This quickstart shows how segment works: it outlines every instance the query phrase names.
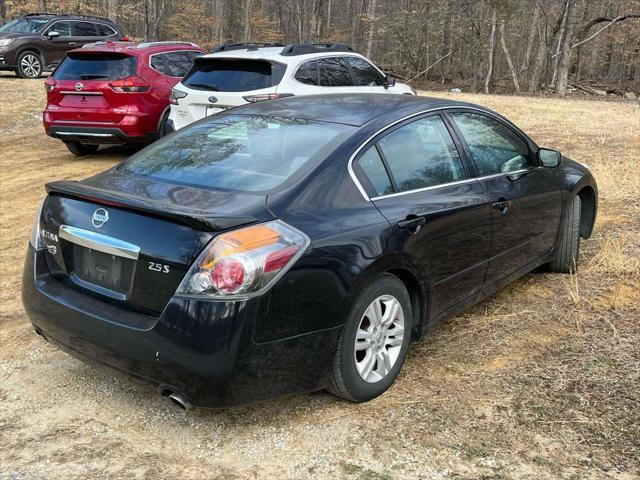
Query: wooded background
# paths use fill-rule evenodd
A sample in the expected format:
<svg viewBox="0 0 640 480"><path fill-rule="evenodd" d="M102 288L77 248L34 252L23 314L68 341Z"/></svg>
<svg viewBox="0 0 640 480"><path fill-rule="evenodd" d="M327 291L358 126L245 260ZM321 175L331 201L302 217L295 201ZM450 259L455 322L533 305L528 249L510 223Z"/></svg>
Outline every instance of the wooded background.
<svg viewBox="0 0 640 480"><path fill-rule="evenodd" d="M532 92L545 91L563 95L576 84L582 92L593 94L640 92L640 0L190 0L0 0L0 24L23 14L36 11L79 13L110 17L122 26L131 38L154 40L176 39L193 41L208 49L220 43L239 41L268 42L345 42L372 59L384 68L416 86L468 89L472 91L498 92L519 91Z"/></svg>

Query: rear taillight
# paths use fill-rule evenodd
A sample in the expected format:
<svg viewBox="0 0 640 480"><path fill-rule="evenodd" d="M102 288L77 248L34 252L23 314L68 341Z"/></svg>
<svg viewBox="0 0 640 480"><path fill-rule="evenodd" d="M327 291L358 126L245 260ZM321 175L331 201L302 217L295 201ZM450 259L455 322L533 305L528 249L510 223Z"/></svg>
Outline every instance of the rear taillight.
<svg viewBox="0 0 640 480"><path fill-rule="evenodd" d="M178 100L184 98L188 95L187 93L173 88L170 93L169 98L170 104L174 105L178 105Z"/></svg>
<svg viewBox="0 0 640 480"><path fill-rule="evenodd" d="M179 294L206 296L216 298L229 297L234 298L245 298L249 296L262 293L291 267L309 245L310 241L304 234L281 221L277 220L222 234L214 239L200 256L185 277L177 292Z"/></svg>
<svg viewBox="0 0 640 480"><path fill-rule="evenodd" d="M257 102L282 98L291 97L295 94L287 93L273 93L271 94L263 94L247 96L242 97L248 102L254 103Z"/></svg>
<svg viewBox="0 0 640 480"><path fill-rule="evenodd" d="M128 36L124 35L120 38L120 41L126 42L130 41L129 40Z"/></svg>
<svg viewBox="0 0 640 480"><path fill-rule="evenodd" d="M30 240L29 241L30 245L36 250L40 250L44 248L43 243L41 239L40 220L44 203L44 198L39 204L37 209L33 223Z"/></svg>
<svg viewBox="0 0 640 480"><path fill-rule="evenodd" d="M109 86L115 91L121 93L131 93L148 92L152 86L140 77L133 76L109 82Z"/></svg>
<svg viewBox="0 0 640 480"><path fill-rule="evenodd" d="M50 76L45 79L44 84L45 89L47 92L52 91L55 89L56 85L56 83L54 79Z"/></svg>

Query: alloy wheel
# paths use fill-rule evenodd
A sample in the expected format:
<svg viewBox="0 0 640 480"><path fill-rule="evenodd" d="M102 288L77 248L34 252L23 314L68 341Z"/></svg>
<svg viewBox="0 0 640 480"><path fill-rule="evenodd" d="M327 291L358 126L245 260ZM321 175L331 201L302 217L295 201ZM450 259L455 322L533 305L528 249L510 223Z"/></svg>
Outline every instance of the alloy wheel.
<svg viewBox="0 0 640 480"><path fill-rule="evenodd" d="M28 54L23 56L20 63L20 66L25 75L29 77L34 78L40 75L41 71L41 66L39 58L34 54Z"/></svg>
<svg viewBox="0 0 640 480"><path fill-rule="evenodd" d="M404 337L404 313L400 302L394 297L390 295L384 295L375 299L365 311L360 321L356 334L354 355L355 355L356 368L361 378L368 383L375 383L384 379L390 372L397 361L401 351Z"/></svg>

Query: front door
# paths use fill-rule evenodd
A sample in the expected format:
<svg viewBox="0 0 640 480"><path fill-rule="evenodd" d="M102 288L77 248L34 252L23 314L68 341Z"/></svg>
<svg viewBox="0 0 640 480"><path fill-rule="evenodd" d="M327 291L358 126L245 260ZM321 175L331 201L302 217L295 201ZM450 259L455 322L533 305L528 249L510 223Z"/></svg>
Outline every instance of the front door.
<svg viewBox="0 0 640 480"><path fill-rule="evenodd" d="M71 22L65 21L58 21L51 25L44 34L45 40L47 42L46 53L46 57L45 61L47 66L51 65L55 65L61 62L65 57L67 51L75 47L71 25ZM49 32L57 32L59 36L51 37L48 36Z"/></svg>
<svg viewBox="0 0 640 480"><path fill-rule="evenodd" d="M447 128L439 115L430 115L403 124L380 139L356 160L356 170L369 181L367 188L374 191L373 203L391 224L395 231L392 249L394 253L401 252L422 271L422 276L429 285L429 310L432 318L482 289L486 273L491 233L491 214L483 188L477 181L469 178L458 151Z"/></svg>
<svg viewBox="0 0 640 480"><path fill-rule="evenodd" d="M449 114L460 133L477 170L478 180L484 188L490 205L493 222L491 253L486 283L490 285L533 262L553 248L557 236L561 214L561 192L557 177L548 169L539 165L535 153L524 139L505 123L483 114L474 112L453 112Z"/></svg>

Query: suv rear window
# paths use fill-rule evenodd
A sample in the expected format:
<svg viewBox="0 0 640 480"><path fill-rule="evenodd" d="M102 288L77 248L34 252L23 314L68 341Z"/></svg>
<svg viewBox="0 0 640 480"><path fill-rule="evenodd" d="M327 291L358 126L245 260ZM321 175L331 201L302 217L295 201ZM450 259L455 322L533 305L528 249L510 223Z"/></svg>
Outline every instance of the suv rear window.
<svg viewBox="0 0 640 480"><path fill-rule="evenodd" d="M136 58L128 55L105 53L107 54L79 54L75 53L68 56L54 72L53 78L57 80L115 80L135 75L136 71Z"/></svg>
<svg viewBox="0 0 640 480"><path fill-rule="evenodd" d="M210 59L202 59L197 62L181 83L191 88L224 92L243 92L273 87L279 83L283 76L286 69L284 65L261 60Z"/></svg>
<svg viewBox="0 0 640 480"><path fill-rule="evenodd" d="M215 189L259 192L272 190L282 184L301 170L305 170L323 159L351 134L355 127L341 124L309 121L300 119L242 115L228 115L212 117L197 123L149 146L121 165L118 169L130 174L155 178L170 182Z"/></svg>

